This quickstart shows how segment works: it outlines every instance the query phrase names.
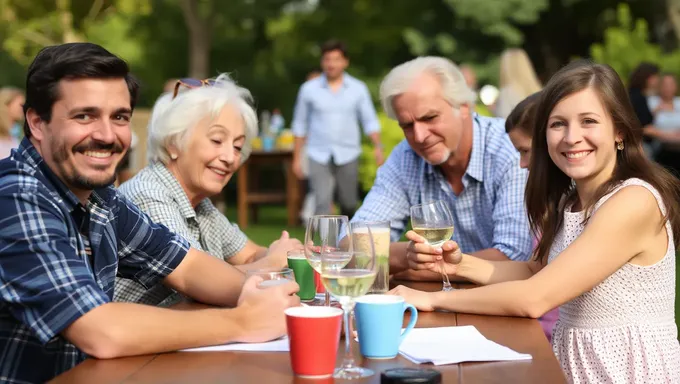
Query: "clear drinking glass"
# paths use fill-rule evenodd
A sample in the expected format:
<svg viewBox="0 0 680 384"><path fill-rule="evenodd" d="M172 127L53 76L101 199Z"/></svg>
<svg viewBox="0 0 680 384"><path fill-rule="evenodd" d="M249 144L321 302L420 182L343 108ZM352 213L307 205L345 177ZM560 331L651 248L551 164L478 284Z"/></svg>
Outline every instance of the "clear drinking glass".
<svg viewBox="0 0 680 384"><path fill-rule="evenodd" d="M305 235L304 248L305 256L312 267L320 274L322 273L321 266L321 257L324 253L328 264L332 258L339 266L343 266L349 262L348 252L352 252L353 248L349 228L349 220L347 216L337 215L317 215L310 218L308 222ZM326 290L325 297L325 306L330 306L330 293Z"/></svg>
<svg viewBox="0 0 680 384"><path fill-rule="evenodd" d="M345 336L345 354L341 366L336 369L333 377L340 379L357 379L372 376L374 371L356 365L350 348L352 336L350 324L350 315L353 311L355 299L366 294L374 282L378 266L371 236L371 231L369 227L366 231L369 246L364 250L357 250L357 245L354 241L354 250L346 251L325 252L321 253L321 279L327 292L330 292L342 305ZM339 263L339 254L343 254L342 259L348 261ZM350 232L346 232L348 237ZM353 235L351 240L355 240Z"/></svg>
<svg viewBox="0 0 680 384"><path fill-rule="evenodd" d="M416 205L410 208L412 228L417 234L425 238L428 243L434 247L440 247L445 241L450 240L453 235L454 229L453 217L445 202L439 200L434 202ZM439 265L443 281L443 291L449 291L453 290L448 277L444 270L444 263L442 260Z"/></svg>
<svg viewBox="0 0 680 384"><path fill-rule="evenodd" d="M353 241L355 250L359 251L370 252L370 247L372 246L376 256L377 270L375 282L368 291L369 294L383 294L389 291L389 261L390 239L390 221L378 221L376 222L354 222L351 224ZM369 228L371 233L368 235Z"/></svg>
<svg viewBox="0 0 680 384"><path fill-rule="evenodd" d="M285 283L289 281L295 281L294 277L294 273L292 269L288 268L278 269L270 268L272 269L265 268L263 269L248 270L246 273L247 278L254 275L259 276L264 280L258 285L261 288L271 287L276 285Z"/></svg>

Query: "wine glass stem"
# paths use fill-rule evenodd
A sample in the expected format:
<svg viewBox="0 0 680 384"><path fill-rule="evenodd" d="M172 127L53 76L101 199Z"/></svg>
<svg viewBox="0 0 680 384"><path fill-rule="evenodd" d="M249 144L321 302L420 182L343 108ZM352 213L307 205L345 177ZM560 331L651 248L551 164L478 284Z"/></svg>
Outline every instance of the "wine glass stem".
<svg viewBox="0 0 680 384"><path fill-rule="evenodd" d="M439 263L440 271L441 274L443 279L443 290L451 290L452 287L447 274L446 274L444 266L444 261L440 261Z"/></svg>
<svg viewBox="0 0 680 384"><path fill-rule="evenodd" d="M351 350L351 340L353 336L351 332L350 321L350 315L352 311L354 306L353 302L345 304L342 305L343 310L343 314L345 337L345 355L342 364L342 368L353 368L355 365L354 359Z"/></svg>

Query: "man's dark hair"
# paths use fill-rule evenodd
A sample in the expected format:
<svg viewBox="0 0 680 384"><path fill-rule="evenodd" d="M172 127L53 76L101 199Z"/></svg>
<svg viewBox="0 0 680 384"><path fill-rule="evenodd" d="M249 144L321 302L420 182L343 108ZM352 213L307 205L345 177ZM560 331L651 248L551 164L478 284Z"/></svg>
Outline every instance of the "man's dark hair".
<svg viewBox="0 0 680 384"><path fill-rule="evenodd" d="M321 54L322 56L329 52L335 51L339 51L342 53L343 57L348 58L346 47L344 43L338 40L329 40L321 45Z"/></svg>
<svg viewBox="0 0 680 384"><path fill-rule="evenodd" d="M39 115L42 120L47 122L51 120L52 107L59 98L59 82L63 79L110 79L121 78L126 81L130 95L132 110L135 106L139 87L137 80L131 75L129 67L125 61L98 45L90 43L70 43L46 47L39 52L29 67L26 82L26 93L24 107L24 115L31 107ZM26 137L32 136L26 119L24 126L24 133Z"/></svg>

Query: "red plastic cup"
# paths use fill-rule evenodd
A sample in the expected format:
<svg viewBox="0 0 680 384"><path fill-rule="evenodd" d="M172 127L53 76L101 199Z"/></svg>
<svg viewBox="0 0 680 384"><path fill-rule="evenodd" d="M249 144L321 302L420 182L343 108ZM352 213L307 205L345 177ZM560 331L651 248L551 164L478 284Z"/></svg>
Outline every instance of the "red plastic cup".
<svg viewBox="0 0 680 384"><path fill-rule="evenodd" d="M321 281L320 275L315 269L314 274L314 279L317 293L325 293L325 288L322 282Z"/></svg>
<svg viewBox="0 0 680 384"><path fill-rule="evenodd" d="M303 378L320 378L332 376L334 372L339 341L343 313L341 309L330 307L301 306L288 308L285 311L290 348L291 363L294 374Z"/></svg>

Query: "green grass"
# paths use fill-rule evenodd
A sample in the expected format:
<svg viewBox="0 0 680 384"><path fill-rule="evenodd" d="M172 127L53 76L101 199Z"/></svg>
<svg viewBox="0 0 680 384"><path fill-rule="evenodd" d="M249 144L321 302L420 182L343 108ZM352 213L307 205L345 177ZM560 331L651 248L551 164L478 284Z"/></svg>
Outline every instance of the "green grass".
<svg viewBox="0 0 680 384"><path fill-rule="evenodd" d="M250 240L262 246L268 246L274 241L279 239L283 230L287 230L291 236L303 242L305 233L305 228L301 226L287 227L287 212L285 206L261 206L258 210L258 222L254 224L252 218L249 221L249 226L243 230ZM236 206L230 206L230 209L227 209L227 217L233 223L237 223L236 210Z"/></svg>

